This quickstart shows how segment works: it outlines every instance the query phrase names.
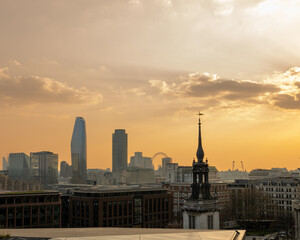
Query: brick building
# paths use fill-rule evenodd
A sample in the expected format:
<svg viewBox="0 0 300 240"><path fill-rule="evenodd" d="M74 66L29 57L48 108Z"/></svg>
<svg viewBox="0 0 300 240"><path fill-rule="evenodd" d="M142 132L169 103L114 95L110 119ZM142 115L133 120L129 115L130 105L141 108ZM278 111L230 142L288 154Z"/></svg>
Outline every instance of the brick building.
<svg viewBox="0 0 300 240"><path fill-rule="evenodd" d="M30 192L7 192L0 192L0 228L31 228L54 227L61 227L61 205L60 194L57 192L48 191Z"/></svg>
<svg viewBox="0 0 300 240"><path fill-rule="evenodd" d="M157 227L162 228L167 226L171 219L172 215L172 198L171 194L168 194L166 189L158 188L142 187L138 188L126 187L128 188L108 189L102 189L74 190L73 195L69 197L69 206L68 211L70 227L145 227Z"/></svg>

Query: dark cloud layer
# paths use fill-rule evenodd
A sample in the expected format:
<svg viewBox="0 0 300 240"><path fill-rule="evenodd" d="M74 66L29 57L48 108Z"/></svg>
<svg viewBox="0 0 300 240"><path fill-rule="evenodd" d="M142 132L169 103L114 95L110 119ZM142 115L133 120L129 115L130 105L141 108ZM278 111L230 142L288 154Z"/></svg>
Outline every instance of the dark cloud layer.
<svg viewBox="0 0 300 240"><path fill-rule="evenodd" d="M36 103L49 103L72 104L96 104L102 101L102 95L97 92L93 92L85 88L76 89L58 81L52 79L35 76L26 78L21 77L15 78L10 77L8 74L3 74L6 69L2 69L0 76L0 103L5 104L17 104L24 105Z"/></svg>
<svg viewBox="0 0 300 240"><path fill-rule="evenodd" d="M285 94L281 94L273 98L274 102L274 105L280 108L287 109L296 109L300 110L300 102L299 97L300 99L300 94L298 94L295 96L293 96Z"/></svg>
<svg viewBox="0 0 300 240"><path fill-rule="evenodd" d="M300 68L294 67L283 73L277 73L271 78L265 81L259 82L244 80L231 80L219 78L217 75L206 73L196 73L190 74L184 78L182 82L169 84L163 81L157 80L150 80L151 86L158 88L161 94L165 94L180 98L191 98L193 103L198 102L206 102L210 99L213 99L219 103L217 106L225 105L234 107L238 106L238 102L253 104L253 103L260 104L270 105L274 107L278 107L284 109L300 109ZM199 99L199 101L195 101L195 99ZM213 107L217 107L215 103Z"/></svg>

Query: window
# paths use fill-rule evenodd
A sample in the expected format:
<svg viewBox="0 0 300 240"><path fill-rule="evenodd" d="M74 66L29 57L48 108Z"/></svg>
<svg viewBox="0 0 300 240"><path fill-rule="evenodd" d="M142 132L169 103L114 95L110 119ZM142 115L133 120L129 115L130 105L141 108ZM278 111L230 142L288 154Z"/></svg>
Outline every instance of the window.
<svg viewBox="0 0 300 240"><path fill-rule="evenodd" d="M114 217L118 216L117 215L117 201L116 203L114 200L113 205L114 211L113 209L114 213ZM116 227L116 224L115 225Z"/></svg>
<svg viewBox="0 0 300 240"><path fill-rule="evenodd" d="M189 229L195 229L195 216L193 216L189 215Z"/></svg>
<svg viewBox="0 0 300 240"><path fill-rule="evenodd" d="M106 218L107 216L107 202L103 202L102 210L103 216L103 218Z"/></svg>
<svg viewBox="0 0 300 240"><path fill-rule="evenodd" d="M213 229L213 215L209 215L208 217L207 215L208 229Z"/></svg>
<svg viewBox="0 0 300 240"><path fill-rule="evenodd" d="M108 202L109 218L110 217L112 217L112 202ZM111 226L111 224L108 225Z"/></svg>

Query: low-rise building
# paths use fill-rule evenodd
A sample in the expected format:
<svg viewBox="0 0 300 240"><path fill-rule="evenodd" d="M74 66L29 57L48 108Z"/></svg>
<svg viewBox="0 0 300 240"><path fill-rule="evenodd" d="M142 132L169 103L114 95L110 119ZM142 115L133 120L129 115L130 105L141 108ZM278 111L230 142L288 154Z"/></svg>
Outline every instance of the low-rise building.
<svg viewBox="0 0 300 240"><path fill-rule="evenodd" d="M126 184L140 184L155 183L154 170L152 169L148 169L132 167L130 167L125 170L126 178Z"/></svg>
<svg viewBox="0 0 300 240"><path fill-rule="evenodd" d="M89 188L91 189L74 190L73 194L69 199L69 219L70 227L141 227L145 228L150 227L157 227L162 228L167 226L172 217L172 198L171 194L168 194L166 189L158 188L145 187L101 188Z"/></svg>
<svg viewBox="0 0 300 240"><path fill-rule="evenodd" d="M256 186L258 190L266 194L273 202L276 206L272 214L276 216L283 217L292 217L292 213L293 209L292 204L292 200L295 200L297 198L297 194L300 184L300 179L296 178L288 177L281 177L277 178L271 178L259 180L256 181Z"/></svg>
<svg viewBox="0 0 300 240"><path fill-rule="evenodd" d="M60 194L57 192L49 191L27 192L15 192L5 191L0 193L0 228L31 228L54 227L61 227L61 207Z"/></svg>

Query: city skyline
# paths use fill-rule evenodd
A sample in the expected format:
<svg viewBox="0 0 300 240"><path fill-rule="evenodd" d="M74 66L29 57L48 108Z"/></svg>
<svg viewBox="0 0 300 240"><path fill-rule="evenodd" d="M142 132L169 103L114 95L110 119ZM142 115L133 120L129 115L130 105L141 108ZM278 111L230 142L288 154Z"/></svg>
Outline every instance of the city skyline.
<svg viewBox="0 0 300 240"><path fill-rule="evenodd" d="M298 168L299 158L300 130L300 58L297 54L300 48L298 27L300 23L299 11L300 1L268 0L216 0L212 1L198 0L184 2L173 0L149 1L138 0L120 1L54 1L46 0L38 3L18 0L0 2L1 29L0 50L0 111L1 121L0 156L6 157L9 153L51 151L59 154L59 161L71 163L70 142L74 120L78 116L83 116L87 122L87 148L88 168L112 168L111 133L116 129L125 129L128 134L128 158L138 151L150 157L161 150L181 165L190 166L195 156L197 137L195 132L196 112L202 110L205 114L202 120L205 155L211 165L216 166L218 170L226 170L232 167L232 161L244 163L246 169L279 167Z"/></svg>

